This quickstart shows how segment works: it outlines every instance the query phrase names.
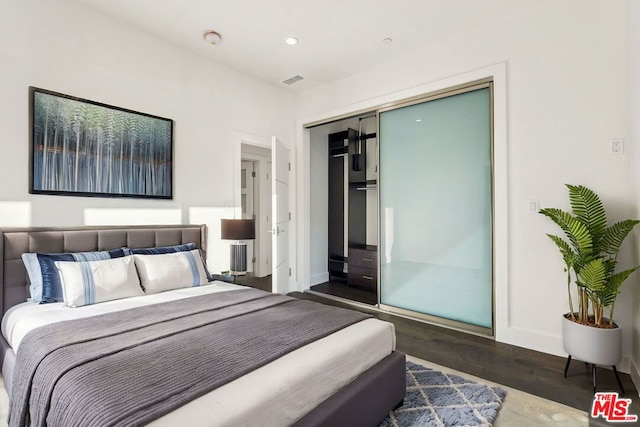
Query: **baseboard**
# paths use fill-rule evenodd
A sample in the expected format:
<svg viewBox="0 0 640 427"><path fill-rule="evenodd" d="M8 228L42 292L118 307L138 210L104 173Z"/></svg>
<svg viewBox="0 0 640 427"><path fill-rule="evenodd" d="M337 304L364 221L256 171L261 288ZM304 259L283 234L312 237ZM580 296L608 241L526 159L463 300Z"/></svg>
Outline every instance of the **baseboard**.
<svg viewBox="0 0 640 427"><path fill-rule="evenodd" d="M630 365L630 375L632 380L636 387L637 392L638 390L638 394L640 397L640 366L636 365L635 363L631 362Z"/></svg>
<svg viewBox="0 0 640 427"><path fill-rule="evenodd" d="M565 358L568 356L563 348L561 336L556 336L544 334L534 331L511 327L496 334L496 341L541 352ZM623 354L621 361L616 368L621 372L633 375L633 370L638 374L637 367L633 369L632 358L627 354Z"/></svg>
<svg viewBox="0 0 640 427"><path fill-rule="evenodd" d="M545 353L563 357L567 357L563 349L561 336L551 335L525 329L513 327L499 328L496 329L496 341Z"/></svg>
<svg viewBox="0 0 640 427"><path fill-rule="evenodd" d="M621 361L617 367L618 371L631 375L632 369L632 360L630 356L626 354L623 354L622 357Z"/></svg>
<svg viewBox="0 0 640 427"><path fill-rule="evenodd" d="M319 284L324 283L329 281L329 275L328 271L323 273L319 273L311 275L310 280L310 286L313 286Z"/></svg>

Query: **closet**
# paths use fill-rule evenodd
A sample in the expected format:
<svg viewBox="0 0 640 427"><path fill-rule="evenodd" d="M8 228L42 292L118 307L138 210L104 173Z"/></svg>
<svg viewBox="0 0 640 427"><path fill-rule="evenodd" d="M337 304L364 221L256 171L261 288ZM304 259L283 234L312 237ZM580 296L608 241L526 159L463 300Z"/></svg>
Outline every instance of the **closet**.
<svg viewBox="0 0 640 427"><path fill-rule="evenodd" d="M310 130L311 179L311 291L370 304L382 310L488 335L493 335L493 238L492 81L488 79L379 107L376 111L319 125Z"/></svg>

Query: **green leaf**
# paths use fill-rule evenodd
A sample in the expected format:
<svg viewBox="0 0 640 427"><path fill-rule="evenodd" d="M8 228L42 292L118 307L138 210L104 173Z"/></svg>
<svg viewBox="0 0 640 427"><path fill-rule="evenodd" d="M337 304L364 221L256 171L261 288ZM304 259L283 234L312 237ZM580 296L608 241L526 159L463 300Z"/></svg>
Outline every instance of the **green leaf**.
<svg viewBox="0 0 640 427"><path fill-rule="evenodd" d="M602 289L595 291L593 296L603 307L607 307L613 304L620 293L620 288L623 282L634 272L640 268L640 266L619 272L608 277Z"/></svg>
<svg viewBox="0 0 640 427"><path fill-rule="evenodd" d="M608 258L604 259L603 264L605 265L606 273L606 277L611 277L614 273L617 263L617 261L613 258Z"/></svg>
<svg viewBox="0 0 640 427"><path fill-rule="evenodd" d="M597 194L588 188L581 185L576 186L565 184L569 191L569 197L573 215L580 221L587 226L591 236L594 247L597 247L599 242L602 237L607 224L606 212L602 203Z"/></svg>
<svg viewBox="0 0 640 427"><path fill-rule="evenodd" d="M567 269L569 269L573 266L577 256L569 244L564 240L558 236L549 234L546 235L556 244L561 254L566 265Z"/></svg>
<svg viewBox="0 0 640 427"><path fill-rule="evenodd" d="M587 227L580 221L569 213L555 208L542 208L539 212L548 217L558 225L564 232L576 251L582 256L589 256L592 252L592 240Z"/></svg>
<svg viewBox="0 0 640 427"><path fill-rule="evenodd" d="M579 274L579 279L582 285L591 292L599 291L605 288L606 274L606 268L602 258L597 258L586 263Z"/></svg>
<svg viewBox="0 0 640 427"><path fill-rule="evenodd" d="M620 292L616 291L617 292L610 292L602 293L602 295L598 294L596 294L601 306L606 307L611 306L615 301L617 297Z"/></svg>
<svg viewBox="0 0 640 427"><path fill-rule="evenodd" d="M640 221L638 220L625 220L616 223L605 229L602 240L600 245L603 252L614 255L618 253L620 247L624 240L632 230Z"/></svg>
<svg viewBox="0 0 640 427"><path fill-rule="evenodd" d="M640 269L640 266L638 266L633 268L622 271L612 275L606 283L606 289L611 292L615 291L617 292L620 287L625 280L633 273L639 269Z"/></svg>

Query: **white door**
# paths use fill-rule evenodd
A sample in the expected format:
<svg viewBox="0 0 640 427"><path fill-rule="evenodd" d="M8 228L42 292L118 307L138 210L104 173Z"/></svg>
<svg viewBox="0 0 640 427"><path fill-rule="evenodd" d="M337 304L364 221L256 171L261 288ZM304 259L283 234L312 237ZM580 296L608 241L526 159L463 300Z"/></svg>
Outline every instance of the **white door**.
<svg viewBox="0 0 640 427"><path fill-rule="evenodd" d="M289 263L289 183L289 150L274 136L272 139L272 258L273 262L272 269L272 292L286 293L289 289L289 278L290 274Z"/></svg>
<svg viewBox="0 0 640 427"><path fill-rule="evenodd" d="M241 161L241 219L255 219L254 202L254 183L255 179L254 164L252 161ZM247 245L247 273L255 273L255 263L254 244L255 240L250 240L245 242Z"/></svg>
<svg viewBox="0 0 640 427"><path fill-rule="evenodd" d="M262 237L267 244L261 246L261 250L264 255L262 258L264 265L261 265L261 269L264 273L264 275L272 275L272 238L271 234L272 228L272 197L266 197L265 205L265 209L261 209L261 212L266 213L261 216L265 219L265 224L262 228L264 235ZM272 161L267 162L266 182L269 194L269 196L271 195L272 181Z"/></svg>

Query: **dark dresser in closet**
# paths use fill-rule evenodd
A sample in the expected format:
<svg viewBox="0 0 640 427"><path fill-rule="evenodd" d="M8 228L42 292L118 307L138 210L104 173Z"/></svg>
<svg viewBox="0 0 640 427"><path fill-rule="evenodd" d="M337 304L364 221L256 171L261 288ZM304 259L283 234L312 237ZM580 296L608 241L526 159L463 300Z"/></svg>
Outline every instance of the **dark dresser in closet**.
<svg viewBox="0 0 640 427"><path fill-rule="evenodd" d="M349 245L348 268L348 283L355 285L372 289L377 289L377 247L370 245Z"/></svg>

